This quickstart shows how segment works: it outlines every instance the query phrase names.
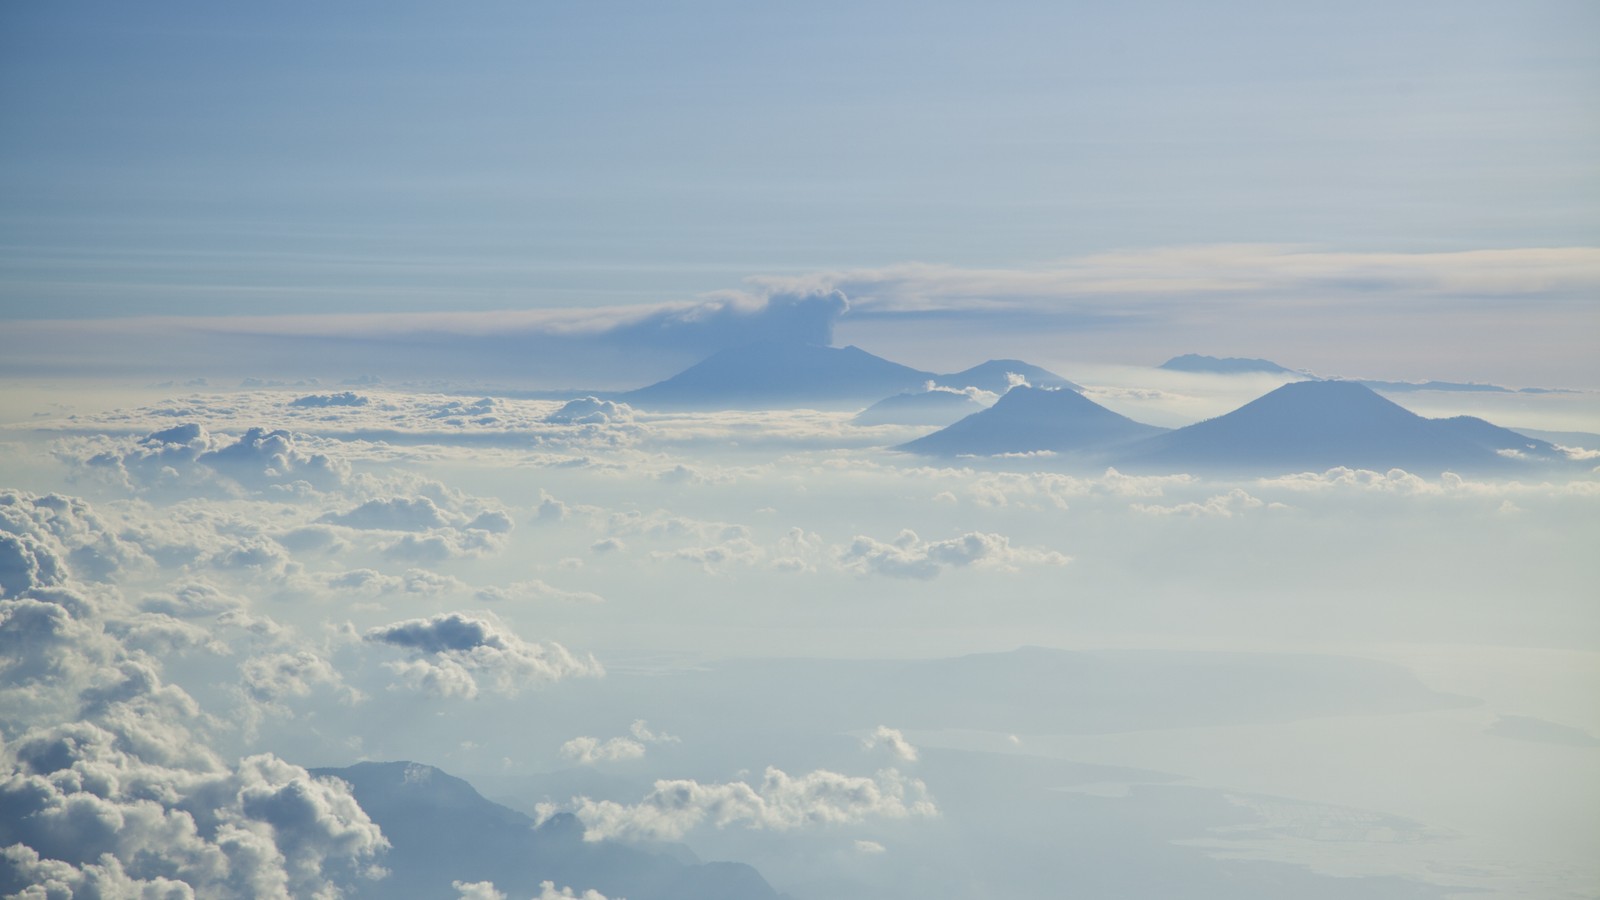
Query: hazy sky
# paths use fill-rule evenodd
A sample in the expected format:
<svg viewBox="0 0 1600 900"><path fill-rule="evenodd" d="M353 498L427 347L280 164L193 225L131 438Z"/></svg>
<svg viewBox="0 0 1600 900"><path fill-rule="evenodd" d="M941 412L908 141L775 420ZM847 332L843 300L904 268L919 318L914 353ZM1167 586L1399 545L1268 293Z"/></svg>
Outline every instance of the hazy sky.
<svg viewBox="0 0 1600 900"><path fill-rule="evenodd" d="M8 318L553 307L687 299L765 276L921 262L961 267L1033 269L1102 250L1228 243L1310 244L1337 251L1402 252L1594 245L1600 10L1586 2L1003 4L491 3L237 4L6 3L0 22L0 311Z"/></svg>
<svg viewBox="0 0 1600 900"><path fill-rule="evenodd" d="M44 2L0 1L0 891L166 896L589 900L976 898L1590 898L1600 883L1600 614L1600 352L1600 4L1573 2L1128 3ZM1383 389L1392 400L1290 371L1221 374L1153 368L1182 353L1265 358L1324 377L1488 382L1555 391ZM895 450L948 422L916 417L954 401L995 444L936 458ZM1017 358L1078 383L1083 393L1003 392ZM855 414L886 398L910 419L872 425ZM628 392L716 357L671 390ZM704 890L684 875L747 879L740 891ZM947 376L994 357L990 386ZM521 812L495 809L433 765Z"/></svg>

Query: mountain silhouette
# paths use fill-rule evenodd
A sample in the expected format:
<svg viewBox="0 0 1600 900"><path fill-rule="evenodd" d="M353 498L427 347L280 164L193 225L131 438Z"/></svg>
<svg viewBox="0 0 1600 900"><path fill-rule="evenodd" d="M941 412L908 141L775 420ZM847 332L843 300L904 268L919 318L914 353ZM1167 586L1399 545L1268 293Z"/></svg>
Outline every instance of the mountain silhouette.
<svg viewBox="0 0 1600 900"><path fill-rule="evenodd" d="M541 881L636 900L777 900L779 896L753 868L739 863L686 863L664 851L658 853L612 841L584 841L584 826L571 814L558 814L536 827L532 818L483 798L469 783L431 766L402 762L361 762L350 767L313 769L315 775L337 777L350 784L355 798L393 845L380 863L391 872L386 878L353 885L353 896L381 898L432 898L456 896L451 881L491 881L510 897L538 895ZM676 855L691 855L681 846Z"/></svg>
<svg viewBox="0 0 1600 900"><path fill-rule="evenodd" d="M934 388L929 390L898 394L875 403L854 417L851 422L858 425L908 425L941 426L950 424L966 416L986 409L985 404L974 398L967 392L942 388Z"/></svg>
<svg viewBox="0 0 1600 900"><path fill-rule="evenodd" d="M1551 462L1565 459L1552 446L1470 416L1431 420L1417 415L1353 381L1304 381L1287 384L1225 415L1150 438L1119 452L1117 465L1140 468L1249 470L1258 473L1315 470L1344 466L1384 470L1397 467L1419 472L1502 469L1519 465L1516 456Z"/></svg>
<svg viewBox="0 0 1600 900"><path fill-rule="evenodd" d="M1082 392L1082 387L1046 369L1015 359L990 360L963 371L939 376L936 381L939 385L959 390L966 387L974 387L997 394L1003 394L1013 386L1011 375L1021 376L1031 387L1057 387Z"/></svg>
<svg viewBox="0 0 1600 900"><path fill-rule="evenodd" d="M1157 367L1164 370L1197 373L1222 374L1246 374L1261 373L1303 376L1303 373L1287 368L1265 359L1243 358L1221 358L1197 354L1184 354L1168 360Z"/></svg>
<svg viewBox="0 0 1600 900"><path fill-rule="evenodd" d="M838 348L808 344L771 342L747 345L723 350L661 382L619 395L629 404L646 408L753 408L802 405L836 407L867 403L898 393L917 390L938 377L933 373L921 371L886 360L853 346Z"/></svg>
<svg viewBox="0 0 1600 900"><path fill-rule="evenodd" d="M1044 451L1074 453L1100 451L1163 432L1161 428L1140 423L1112 411L1071 390L1019 386L1006 393L989 409L977 412L941 430L894 448L930 456L990 455Z"/></svg>

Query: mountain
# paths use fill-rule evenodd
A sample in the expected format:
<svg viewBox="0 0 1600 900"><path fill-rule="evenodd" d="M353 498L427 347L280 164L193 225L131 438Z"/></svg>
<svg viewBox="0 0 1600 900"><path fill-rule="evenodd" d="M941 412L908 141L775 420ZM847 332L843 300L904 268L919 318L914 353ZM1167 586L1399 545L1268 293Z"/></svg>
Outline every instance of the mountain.
<svg viewBox="0 0 1600 900"><path fill-rule="evenodd" d="M968 415L984 410L986 406L966 392L939 387L928 390L898 394L875 403L854 417L851 422L858 425L908 425L941 426L950 424Z"/></svg>
<svg viewBox="0 0 1600 900"><path fill-rule="evenodd" d="M735 863L686 863L665 852L653 852L612 841L585 841L583 824L569 814L558 814L536 827L532 818L483 798L471 785L434 767L408 762L367 762L344 768L313 769L315 775L337 777L350 784L355 798L393 845L381 862L391 873L379 881L364 881L354 887L354 897L431 898L456 896L451 881L491 881L508 896L536 896L542 881L632 900L742 900L780 897L751 866ZM688 855L687 848L678 848L678 855Z"/></svg>
<svg viewBox="0 0 1600 900"><path fill-rule="evenodd" d="M917 390L939 376L892 362L852 346L838 348L807 344L770 342L725 349L666 380L620 395L629 404L646 408L755 408L777 405L838 406L870 402L896 393Z"/></svg>
<svg viewBox="0 0 1600 900"><path fill-rule="evenodd" d="M1212 469L1248 470L1257 473L1320 470L1341 466L1384 470L1396 467L1419 472L1498 469L1519 464L1510 453L1552 462L1565 458L1550 445L1472 417L1429 419L1416 415L1358 383L1342 381L1304 381L1287 384L1227 414L1142 441L1119 454L1117 465L1131 468Z"/></svg>
<svg viewBox="0 0 1600 900"><path fill-rule="evenodd" d="M1063 388L1081 392L1082 387L1048 370L1019 360L1003 359L987 361L964 371L937 377L939 385L959 390L966 387L974 387L997 394L1003 394L1014 385L1009 375L1021 376L1030 386Z"/></svg>
<svg viewBox="0 0 1600 900"><path fill-rule="evenodd" d="M989 455L1043 451L1073 453L1098 451L1161 433L1163 429L1134 421L1097 404L1074 391L1017 386L1005 394L992 407L969 416L941 430L894 448L930 456Z"/></svg>
<svg viewBox="0 0 1600 900"><path fill-rule="evenodd" d="M1303 373L1284 367L1265 359L1241 358L1220 358L1196 354L1184 354L1164 362L1158 368L1171 371L1214 374L1254 374L1258 373L1303 376Z"/></svg>

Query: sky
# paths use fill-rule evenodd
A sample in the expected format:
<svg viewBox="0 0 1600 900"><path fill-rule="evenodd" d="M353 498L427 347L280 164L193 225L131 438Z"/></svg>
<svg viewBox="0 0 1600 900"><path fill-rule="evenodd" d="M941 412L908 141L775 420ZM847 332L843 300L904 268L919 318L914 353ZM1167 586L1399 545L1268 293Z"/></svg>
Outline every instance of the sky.
<svg viewBox="0 0 1600 900"><path fill-rule="evenodd" d="M0 895L575 900L966 898L1595 898L1600 884L1600 614L1600 362L1600 9L1589 3L805 3L0 4ZM987 442L923 456L903 447L976 410ZM1187 352L1281 363L1233 374L1159 367ZM987 382L960 373L993 358Z"/></svg>
<svg viewBox="0 0 1600 900"><path fill-rule="evenodd" d="M698 301L725 291L760 294L775 280L923 265L940 274L892 299L896 322L860 333L889 343L902 329L933 328L924 309L947 281L968 283L956 305L983 320L944 333L996 333L995 345L1040 329L996 314L995 305L1020 305L1071 340L1089 323L1122 319L1128 297L1090 284L1018 295L962 275L1047 273L1152 253L1188 252L1188 270L1230 265L1239 246L1321 254L1323 264L1250 299L1160 291L1161 300L1201 306L1207 347L1172 348L1182 334L1099 328L1073 352L1113 347L1132 363L1189 351L1258 356L1286 344L1322 370L1337 362L1312 338L1326 322L1349 344L1360 321L1385 325L1357 354L1364 374L1426 379L1407 358L1422 335L1443 346L1436 367L1476 353L1484 379L1594 385L1596 373L1562 336L1594 327L1597 64L1591 3L1341 4L1335 7L1153 3L1106 9L1069 4L1017 4L980 12L955 4L670 4L642 10L607 4L398 4L222 8L196 3L135 10L114 3L8 6L0 99L9 125L0 133L0 316L18 319L571 309ZM1568 263L1510 258L1499 267L1558 278L1457 279L1415 311L1417 281L1370 267L1370 254L1514 253L1566 249ZM1450 273L1453 257L1423 257L1416 268ZM1514 362L1542 340L1544 366ZM869 304L882 286L848 279Z"/></svg>

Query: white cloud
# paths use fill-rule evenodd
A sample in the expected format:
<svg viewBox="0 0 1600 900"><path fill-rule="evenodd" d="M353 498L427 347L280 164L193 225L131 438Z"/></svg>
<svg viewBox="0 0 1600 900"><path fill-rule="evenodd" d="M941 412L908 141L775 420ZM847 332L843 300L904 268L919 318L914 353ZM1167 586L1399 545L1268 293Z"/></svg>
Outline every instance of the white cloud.
<svg viewBox="0 0 1600 900"><path fill-rule="evenodd" d="M345 686L341 675L328 660L310 651L301 650L292 653L286 652L266 654L249 658L240 665L243 686L253 698L265 703L274 704L291 697L299 698L308 697L318 685L338 690L345 699L354 701L360 694Z"/></svg>
<svg viewBox="0 0 1600 900"><path fill-rule="evenodd" d="M594 765L598 763L623 761L643 758L647 752L643 743L624 737L615 737L604 740L589 736L579 736L564 743L559 750L563 758L585 765Z"/></svg>
<svg viewBox="0 0 1600 900"><path fill-rule="evenodd" d="M476 697L484 680L495 692L510 695L529 685L547 683L574 677L599 677L605 671L593 657L579 658L557 643L540 644L526 642L491 617L477 617L453 611L424 619L410 619L367 630L366 641L400 648L411 655L407 661L387 664L404 684L434 696Z"/></svg>
<svg viewBox="0 0 1600 900"><path fill-rule="evenodd" d="M633 721L630 730L631 737L614 737L603 740L589 736L580 736L563 743L560 752L563 757L583 765L639 759L646 755L646 744L679 743L679 738L672 735L653 731L644 719Z"/></svg>
<svg viewBox="0 0 1600 900"><path fill-rule="evenodd" d="M1022 565L1066 565L1070 559L1057 552L1034 548L1013 547L1007 537L994 533L972 532L947 540L928 542L922 540L911 530L903 530L890 544L859 535L840 555L841 564L858 573L924 579L936 577L943 569L973 566L1005 570L1013 570Z"/></svg>
<svg viewBox="0 0 1600 900"><path fill-rule="evenodd" d="M460 521L459 517L448 515L427 497L393 497L370 500L344 513L330 513L322 517L322 521L357 529L371 529L401 531L420 531L453 526Z"/></svg>
<svg viewBox="0 0 1600 900"><path fill-rule="evenodd" d="M916 762L919 756L917 748L904 738L903 734L899 730L880 725L863 741L864 747L869 750L880 747L887 749L896 759L908 763Z"/></svg>
<svg viewBox="0 0 1600 900"><path fill-rule="evenodd" d="M631 423L634 419L634 410L626 403L601 399L591 396L570 400L545 417L545 421L553 424L568 425L607 425Z"/></svg>
<svg viewBox="0 0 1600 900"><path fill-rule="evenodd" d="M0 601L0 654L6 670L0 684L0 719L8 729L0 748L0 843L9 866L26 882L61 891L126 895L246 897L325 894L349 879L377 874L371 863L387 843L341 782L315 777L269 754L252 755L228 766L204 740L212 721L187 692L163 679L160 662L130 638L150 639L149 627L196 629L162 613L133 613L114 592L65 580L58 586L35 584L25 594ZM237 612L230 603L212 603L203 588L186 603L170 596L178 611ZM295 679L315 676L280 669L277 684L292 693ZM45 557L58 557L64 549L54 537L33 548ZM59 724L12 727L19 722L67 722Z"/></svg>
<svg viewBox="0 0 1600 900"><path fill-rule="evenodd" d="M532 900L609 900L606 896L593 889L586 889L577 894L571 887L562 887L558 889L552 881L542 881L539 893ZM617 898L617 900L624 900L624 898Z"/></svg>
<svg viewBox="0 0 1600 900"><path fill-rule="evenodd" d="M506 900L506 894L496 889L494 884L488 881L474 882L466 882L459 880L452 881L452 886L458 893L457 900Z"/></svg>
<svg viewBox="0 0 1600 900"><path fill-rule="evenodd" d="M1148 515L1160 516L1219 517L1228 518L1243 514L1248 511L1266 508L1284 508L1283 504L1275 503L1269 504L1240 488L1233 488L1225 494L1213 496L1203 501L1182 503L1169 506L1137 504L1129 506L1133 511Z"/></svg>
<svg viewBox="0 0 1600 900"><path fill-rule="evenodd" d="M572 800L572 810L585 827L585 839L677 840L704 822L719 828L737 824L753 829L786 830L809 826L848 824L875 818L899 819L934 816L939 814L922 781L902 775L894 769L881 770L874 776L849 776L821 769L795 777L770 766L758 787L742 782L704 784L686 779L657 781L653 789L638 803L628 805L582 797ZM561 811L551 804L540 804L541 819Z"/></svg>

